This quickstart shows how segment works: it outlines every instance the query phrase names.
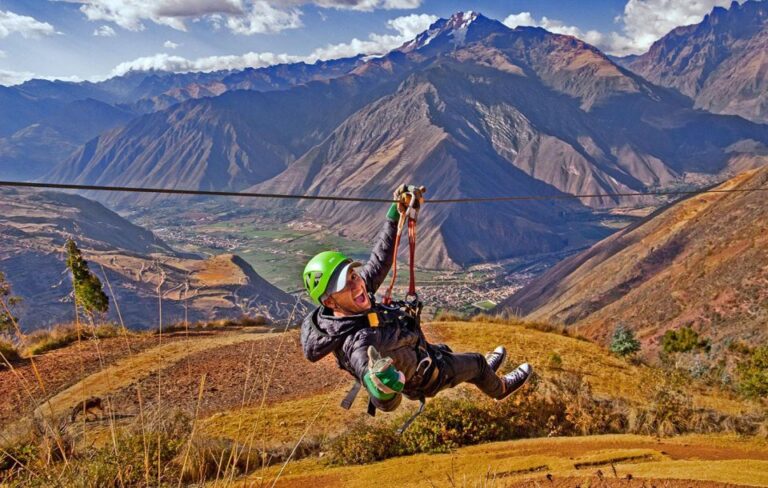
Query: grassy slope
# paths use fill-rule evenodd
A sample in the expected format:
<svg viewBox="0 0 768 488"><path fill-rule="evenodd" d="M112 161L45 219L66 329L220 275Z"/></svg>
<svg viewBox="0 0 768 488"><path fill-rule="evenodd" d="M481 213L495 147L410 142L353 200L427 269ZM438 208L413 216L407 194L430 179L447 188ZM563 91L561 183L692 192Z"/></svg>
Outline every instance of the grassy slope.
<svg viewBox="0 0 768 488"><path fill-rule="evenodd" d="M555 351L561 356L563 369L584 375L596 395L613 398L622 398L638 404L643 404L650 393L651 387L658 378L659 371L649 367L632 365L609 354L606 350L595 344L554 333L548 333L513 325L459 322L425 323L425 333L434 340L447 343L456 351L487 351L502 343L509 350L508 363L501 369L510 369L520 362L529 360L541 376L558 373L547 366L549 355ZM366 395L361 392L350 412L343 411L339 405L351 380L344 378L330 387L328 392L305 398L269 405L264 408L252 407L218 414L206 419L204 430L211 435L232 438L242 442L250 442L256 430L258 439L269 439L275 444L294 442L305 432L310 439L337 434L358 420L372 421L388 421L392 414L380 414L371 420L365 415ZM718 392L692 386L692 394L695 406L712 408L728 413L736 414L751 408L747 404ZM404 402L404 408L416 408L416 402ZM440 395L451 395L450 389Z"/></svg>
<svg viewBox="0 0 768 488"><path fill-rule="evenodd" d="M573 463L619 460L621 469L639 476L699 479L768 485L768 446L755 440L742 441L722 436L689 436L658 441L647 437L622 435L555 439L532 439L482 445L460 449L453 455L422 455L398 458L362 467L328 468L315 457L290 463L283 479L288 486L328 485L363 486L366 480L391 480L391 486L406 486L405 481L435 479L441 486L452 471L472 485L476 484L491 470L496 476L514 481L529 476L543 476L545 472L524 474L519 472L543 466L558 476L581 475ZM511 354L506 370L524 359L534 364L539 374L546 377L560 372L547 366L549 355L556 351L561 357L563 369L584 375L598 395L644 404L649 385L658 379L659 372L653 368L633 365L613 357L600 347L589 342L513 324L444 322L424 324L426 333L435 342L447 342L457 351L485 351L504 343ZM365 394L361 394L351 412L344 412L338 405L350 381L344 374L338 374L319 393L270 404L216 414L201 423L202 433L231 438L255 447L294 446L303 435L305 440L338 434L356 421L389 421L393 416L384 414L372 420L365 415ZM138 353L83 379L80 383L105 394L117 385L153 371L162 369L195 351L213 350L228 345L266 338L271 334L234 333L200 338L190 343L170 343ZM711 391L691 389L695 404L733 413L750 409L749 405ZM74 387L54 395L51 404L64 409L86 392ZM250 479L275 477L278 467L251 474ZM415 408L411 402L405 408Z"/></svg>
<svg viewBox="0 0 768 488"><path fill-rule="evenodd" d="M600 486L596 473L599 468L606 477L613 478L611 463L615 465L618 477L623 478L630 474L637 478L702 480L768 487L768 445L765 441L743 440L727 436L686 436L659 441L648 437L628 435L611 435L565 438L527 439L466 447L449 454L427 454L398 458L363 466L329 467L316 459L308 459L288 464L277 486L293 487L308 486L367 486L373 480L386 481L387 486L507 486L514 482L533 481L521 486L548 486L545 474L552 474L555 480L565 477L574 477L581 486ZM260 478L272 481L281 467L276 467L263 472L254 473L250 479ZM698 486L691 483L684 486Z"/></svg>

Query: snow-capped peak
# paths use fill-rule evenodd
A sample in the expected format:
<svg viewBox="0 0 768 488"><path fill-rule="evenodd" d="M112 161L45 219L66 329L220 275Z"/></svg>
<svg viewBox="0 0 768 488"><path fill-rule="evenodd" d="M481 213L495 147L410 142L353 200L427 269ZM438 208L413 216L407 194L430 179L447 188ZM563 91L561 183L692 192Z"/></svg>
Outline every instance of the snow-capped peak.
<svg viewBox="0 0 768 488"><path fill-rule="evenodd" d="M479 18L488 22L494 22L482 16L479 12L469 11L465 12L457 12L447 19L440 19L431 25L429 29L419 34L412 40L403 45L399 50L409 52L420 49L429 45L437 38L442 36L446 36L446 41L455 46L464 45L467 41L467 33L474 22L478 23Z"/></svg>

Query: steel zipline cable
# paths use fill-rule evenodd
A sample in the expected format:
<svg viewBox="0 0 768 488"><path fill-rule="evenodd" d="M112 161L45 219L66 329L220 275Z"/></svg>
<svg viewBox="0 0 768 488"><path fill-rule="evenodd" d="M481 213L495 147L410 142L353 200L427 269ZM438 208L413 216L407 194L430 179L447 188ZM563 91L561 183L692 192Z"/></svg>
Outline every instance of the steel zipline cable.
<svg viewBox="0 0 768 488"><path fill-rule="evenodd" d="M291 194L198 190L133 187L65 184L34 182L0 181L0 187L13 187L66 190L100 191L198 196L215 196L278 199L311 200L381 203L391 203L395 200L384 198L376 198ZM663 191L578 194L529 195L465 198L425 199L425 202L432 204L504 202L519 201L552 200L597 198L692 195L711 193L742 193L760 191L768 191L768 187L748 188L718 189L715 186L698 190L675 190Z"/></svg>

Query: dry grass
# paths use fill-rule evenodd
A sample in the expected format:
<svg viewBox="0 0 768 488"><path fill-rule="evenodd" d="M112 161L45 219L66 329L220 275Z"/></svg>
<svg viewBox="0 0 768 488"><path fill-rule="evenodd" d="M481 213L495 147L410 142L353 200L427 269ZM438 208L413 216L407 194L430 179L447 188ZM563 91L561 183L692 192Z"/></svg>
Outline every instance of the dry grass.
<svg viewBox="0 0 768 488"><path fill-rule="evenodd" d="M360 420L371 418L366 415L367 395L363 391L357 398L351 410L345 411L339 405L347 391L346 387L306 398L278 403L261 408L251 407L213 415L204 422L202 429L208 436L229 438L239 442L247 442L255 430L260 438L267 438L270 444L276 446L297 441L315 415L324 404L328 405L313 424L307 435L311 437L333 437L344 431L350 424ZM370 421L383 422L392 417L382 413ZM415 402L404 401L402 408L414 409L419 405Z"/></svg>
<svg viewBox="0 0 768 488"><path fill-rule="evenodd" d="M87 340L93 338L103 339L104 338L117 337L123 333L123 329L117 325L111 324L103 324L94 326L84 325L80 324L79 331L76 324L61 324L51 328L36 330L27 336L25 354L27 356L34 356L49 351L62 348L81 340Z"/></svg>
<svg viewBox="0 0 768 488"><path fill-rule="evenodd" d="M634 364L610 355L605 349L596 344L566 336L556 332L543 332L530 323L516 323L514 318L507 322L451 322L434 324L444 341L457 351L489 351L499 344L505 345L508 351L508 362L502 368L507 370L526 360L542 375L554 374L561 370L577 374L585 378L596 395L625 400L632 404L645 404L654 393L649 386L657 383L661 372L656 368ZM744 402L700 385L691 385L691 393L694 407L714 409L724 413L733 414L743 413L748 406ZM553 352L562 358L558 368L552 367L550 359Z"/></svg>
<svg viewBox="0 0 768 488"><path fill-rule="evenodd" d="M79 382L51 397L42 407L43 414L56 415L67 411L73 406L89 396L105 396L109 393L129 385L149 375L154 371L162 370L194 353L208 349L247 341L256 340L275 336L272 334L237 333L201 338L192 341L169 342L122 359L115 364L85 378Z"/></svg>
<svg viewBox="0 0 768 488"><path fill-rule="evenodd" d="M316 486L369 486L374 479L383 482L390 486L446 486L448 476L459 486L504 486L505 482L536 480L546 486L545 474L549 473L558 478L566 476L593 477L599 465L608 465L602 472L613 477L609 463L614 462L619 478L631 473L636 477L705 480L768 486L768 444L755 440L743 440L730 436L686 436L658 441L651 437L628 435L607 435L586 437L531 439L495 443L466 447L447 454L426 454L397 458L364 466L330 467L317 458L304 460L291 464L282 475L279 487L310 486L310 480L314 480ZM258 474L271 482L277 472L276 468L270 468L267 472ZM596 467L589 469L577 469L576 465L590 463Z"/></svg>
<svg viewBox="0 0 768 488"><path fill-rule="evenodd" d="M6 361L12 363L20 359L20 353L18 347L11 341L0 337L0 368L7 368ZM1 358L5 358L4 360Z"/></svg>
<svg viewBox="0 0 768 488"><path fill-rule="evenodd" d="M179 332L193 331L196 332L206 330L215 330L231 328L238 328L261 327L272 325L272 323L268 318L260 315L252 316L244 315L236 319L221 319L213 321L199 321L186 324L182 322L169 325L163 327L162 332L164 334ZM160 330L155 330L154 333L159 334Z"/></svg>
<svg viewBox="0 0 768 488"><path fill-rule="evenodd" d="M429 323L425 328L458 351L487 351L499 344L506 344L511 357L503 369L509 369L521 361L530 361L544 379L568 375L583 378L596 398L615 400L623 404L622 415L633 418L632 430L648 432L666 424L654 413L648 413L644 409L659 402L656 397L666 378L660 370L646 366L632 364L611 355L600 346L556 333L542 332L534 328L496 323L471 322ZM338 406L346 391L345 387L313 396L269 405L262 408L253 407L217 414L205 421L202 430L209 436L230 438L237 442L246 442L254 430L275 446L297 439L301 435L309 421L325 402L330 405L321 415L308 434L315 437L324 436L334 437L360 420L378 425L390 422L404 411L415 409L416 403L405 402L397 414L381 414L372 419L365 415L366 395L362 391L350 412L345 411ZM723 413L738 414L746 410L746 403L722 397L711 392L693 394L693 403L685 408L714 408ZM469 385L440 393L441 398L453 398L475 389ZM718 423L713 423L713 429L729 430L719 424L730 421L726 415L716 414ZM698 429L704 430L709 417L696 418ZM557 354L561 361L553 365L552 354Z"/></svg>

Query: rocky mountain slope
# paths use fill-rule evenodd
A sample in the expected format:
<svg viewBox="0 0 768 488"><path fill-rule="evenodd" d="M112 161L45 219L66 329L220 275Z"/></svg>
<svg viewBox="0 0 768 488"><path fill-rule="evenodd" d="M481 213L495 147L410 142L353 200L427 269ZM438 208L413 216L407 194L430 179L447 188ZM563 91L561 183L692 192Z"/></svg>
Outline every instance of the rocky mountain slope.
<svg viewBox="0 0 768 488"><path fill-rule="evenodd" d="M163 111L141 117L121 128L108 132L84 145L70 159L57 166L45 179L51 181L86 182L113 185L190 188L218 190L224 188L239 190L279 174L287 164L319 142L349 114L380 94L382 88L364 83L354 77L324 82L316 82L290 90L264 93L241 90L229 92L215 98L188 101ZM134 204L153 200L154 196L139 197L123 194L112 194L105 197L106 201L117 203L129 201Z"/></svg>
<svg viewBox="0 0 768 488"><path fill-rule="evenodd" d="M738 115L757 122L768 123L768 2L750 0L742 4L733 1L729 9L717 7L698 24L676 28L654 44L646 54L625 61L626 67L655 83L675 89L695 100L696 107L717 113Z"/></svg>
<svg viewBox="0 0 768 488"><path fill-rule="evenodd" d="M437 22L413 40L385 56L365 61L346 76L275 92L234 91L215 98L187 102L146 117L87 143L74 158L61 164L48 176L52 181L240 190L254 184L259 191L381 196L405 179L429 185L432 197L478 197L509 194L542 195L625 192L685 182L691 174L715 175L737 165L745 169L766 161L760 153L768 148L768 128L739 119L692 110L689 100L672 91L660 88L621 68L596 49L576 39L535 28L512 29L476 13L460 13ZM555 251L592 241L604 233L590 224L573 225L573 214L589 214L589 207L644 203L636 198L600 198L574 202L434 207L423 231L424 266L446 267L523 254L536 250ZM343 227L354 236L369 235L377 208L323 203L302 207L312 216ZM153 197L107 196L112 203L145 203Z"/></svg>
<svg viewBox="0 0 768 488"><path fill-rule="evenodd" d="M0 190L0 231L4 237L0 242L0 268L12 285L14 293L24 299L17 312L24 329L31 329L73 319L74 310L70 296L71 286L65 270L63 245L67 238L74 238L97 275L108 280L126 325L139 328L155 327L159 324L158 293L162 294L162 319L166 325L187 319L191 321L240 316L244 314L259 314L280 319L288 317L295 303L295 299L266 282L242 259L234 255L224 255L206 259L176 253L150 232L131 223L97 203L78 196L58 193L9 190ZM105 289L112 301L109 319L116 321L120 319L106 281Z"/></svg>
<svg viewBox="0 0 768 488"><path fill-rule="evenodd" d="M741 339L753 344L768 339L768 308L768 202L765 191L703 194L683 200L660 210L638 223L620 231L581 253L561 262L503 303L503 307L532 319L550 320L576 326L580 332L594 338L607 340L617 324L623 323L636 330L645 343L655 348L665 330L689 325L711 339L715 348L726 347L730 340ZM768 167L740 174L717 188L722 189L768 188Z"/></svg>
<svg viewBox="0 0 768 488"><path fill-rule="evenodd" d="M479 197L493 195L543 195L629 192L677 183L693 172L715 174L732 166L747 167L765 162L766 128L731 118L718 117L691 110L684 98L656 87L617 66L591 46L570 37L554 35L541 29L521 28L510 30L489 18L456 16L442 20L396 52L423 62L390 94L354 113L327 138L278 175L253 190L283 193L327 194L329 188L342 195L381 195L404 177L423 182L437 198ZM589 211L579 204L527 202L523 204L481 204L432 207L424 213L422 266L441 267L559 249L600 235L573 215ZM361 237L374 231L376 219L366 217L377 211L366 205L321 202L306 206L310 213ZM595 198L581 202L593 207L642 202L632 198ZM362 67L375 70L375 62Z"/></svg>
<svg viewBox="0 0 768 488"><path fill-rule="evenodd" d="M0 177L11 179L33 179L41 176L52 169L56 163L66 159L82 144L104 131L126 122L134 116L132 112L89 98L75 101L43 100L26 95L13 88L0 87L0 106L3 110L0 114Z"/></svg>
<svg viewBox="0 0 768 488"><path fill-rule="evenodd" d="M280 90L316 80L327 80L347 73L360 63L360 56L327 61L319 61L313 64L300 63L276 65L265 68L199 73L132 72L97 83L31 80L15 87L0 87L0 165L0 177L12 179L35 179L44 175L57 163L68 158L79 146L104 132L124 124L139 115L165 109L186 100L217 96L232 90L250 90L265 91Z"/></svg>

